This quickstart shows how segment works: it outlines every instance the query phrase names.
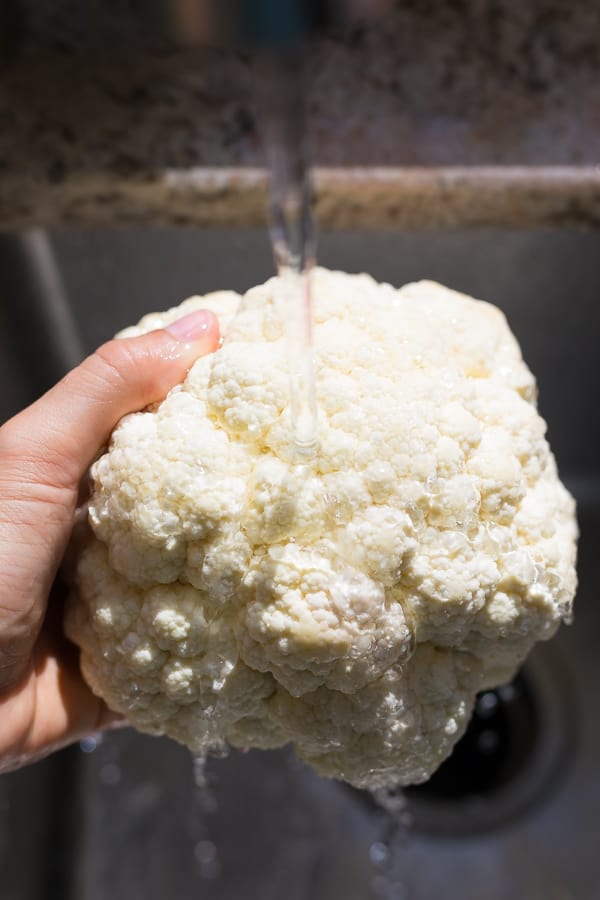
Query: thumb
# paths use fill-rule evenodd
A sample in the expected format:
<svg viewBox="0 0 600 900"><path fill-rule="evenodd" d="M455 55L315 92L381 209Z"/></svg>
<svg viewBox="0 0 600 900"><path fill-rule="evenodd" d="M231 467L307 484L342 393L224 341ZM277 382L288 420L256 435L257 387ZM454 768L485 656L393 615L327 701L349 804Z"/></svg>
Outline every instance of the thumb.
<svg viewBox="0 0 600 900"><path fill-rule="evenodd" d="M112 340L101 347L35 403L0 428L0 688L13 681L25 665L43 618L47 597L71 533L80 480L121 417L163 398L170 388L181 381L196 358L217 348L219 336L217 320L213 314L200 309L162 329L134 338Z"/></svg>
<svg viewBox="0 0 600 900"><path fill-rule="evenodd" d="M19 473L58 487L71 487L79 481L119 420L127 413L139 410L164 397L168 390L183 379L187 371L198 357L216 349L219 339L217 318L209 311L198 310L162 329L138 337L113 340L103 345L36 402L14 418L0 430L0 453L11 455L12 450L20 461Z"/></svg>

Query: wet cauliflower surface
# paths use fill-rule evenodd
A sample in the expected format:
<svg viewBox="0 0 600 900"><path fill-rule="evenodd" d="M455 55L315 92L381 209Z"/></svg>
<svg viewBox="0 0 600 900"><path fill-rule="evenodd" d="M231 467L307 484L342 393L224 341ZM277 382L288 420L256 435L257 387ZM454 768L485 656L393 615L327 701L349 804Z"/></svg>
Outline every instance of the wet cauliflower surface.
<svg viewBox="0 0 600 900"><path fill-rule="evenodd" d="M170 735L199 753L226 740L234 746L270 748L292 742L299 756L320 773L368 787L423 781L439 766L466 727L477 691L509 680L535 641L549 638L569 611L575 588L575 522L573 501L560 482L535 403L535 383L500 310L426 281L396 289L367 277L319 270L314 275L315 332L320 448L315 458L299 465L291 453L286 348L278 308L280 284L276 278L240 297L227 291L194 298L165 313L149 315L123 334L134 335L159 327L197 307L216 311L228 339L215 355L198 360L185 381L153 409L128 416L116 427L109 449L94 465L90 518L93 534L79 555L67 623L68 635L80 645L83 673L94 690L142 731Z"/></svg>

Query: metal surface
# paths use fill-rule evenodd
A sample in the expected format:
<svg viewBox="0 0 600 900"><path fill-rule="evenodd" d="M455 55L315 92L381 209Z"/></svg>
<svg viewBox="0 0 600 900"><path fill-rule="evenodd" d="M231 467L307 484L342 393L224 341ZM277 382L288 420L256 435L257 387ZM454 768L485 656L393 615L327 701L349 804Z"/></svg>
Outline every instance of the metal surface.
<svg viewBox="0 0 600 900"><path fill-rule="evenodd" d="M566 4L553 0L529 0L525 3L433 0L427 2L399 2L382 27L354 30L351 41L328 37L310 52L309 130L315 163L321 172L316 184L322 227L456 228L479 225L597 225L599 220L600 98L600 7L592 0ZM263 156L250 89L252 62L247 56L214 49L173 50L136 16L131 4L101 0L21 0L28 23L27 38L11 66L0 73L0 228L51 225L121 223L254 225L264 221L266 202L262 172Z"/></svg>
<svg viewBox="0 0 600 900"><path fill-rule="evenodd" d="M560 664L546 680L546 690L557 676L570 708L571 723L547 713L553 729L567 729L568 748L559 766L518 811L486 833L475 836L428 836L418 830L399 853L406 900L513 900L596 900L600 894L599 829L597 811L600 806L600 721L595 714L600 683L599 631L600 433L593 394L599 379L598 343L600 338L598 238L593 234L558 232L526 233L492 232L400 235L358 232L346 235L322 234L320 241L322 262L398 283L417 277L432 277L503 306L540 384L541 408L549 423L550 437L567 482L576 488L581 501L580 588L574 626L562 629L554 642L535 651L541 666ZM170 742L125 732L109 736L95 750L93 744L0 779L0 879L2 900L159 900L172 896L186 900L368 900L374 875L368 849L381 837L382 818L354 792L336 783L317 778L286 753L237 753L208 765L217 782L204 791L194 789L188 752ZM265 232L215 230L211 232L63 232L52 237L76 322L86 351L150 309L166 308L189 294L222 287L246 288L271 274L270 250ZM26 353L28 333L1 334ZM10 379L0 397L2 406L10 401Z"/></svg>
<svg viewBox="0 0 600 900"><path fill-rule="evenodd" d="M0 379L4 387L0 421L37 397L83 358L83 348L51 246L46 235L38 230L21 234L0 234Z"/></svg>

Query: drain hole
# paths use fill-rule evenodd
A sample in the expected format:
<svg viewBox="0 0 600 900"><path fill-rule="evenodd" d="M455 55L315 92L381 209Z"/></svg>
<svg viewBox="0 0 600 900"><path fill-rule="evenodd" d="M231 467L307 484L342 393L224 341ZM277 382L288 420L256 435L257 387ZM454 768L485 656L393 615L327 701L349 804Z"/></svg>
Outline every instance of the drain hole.
<svg viewBox="0 0 600 900"><path fill-rule="evenodd" d="M530 763L539 735L539 719L531 689L525 675L521 674L510 684L495 690L488 690L478 696L473 716L465 734L452 753L426 784L405 790L407 797L427 797L431 802L474 797L481 798L500 790Z"/></svg>
<svg viewBox="0 0 600 900"><path fill-rule="evenodd" d="M474 716L466 732L450 756L427 783L404 790L414 832L438 837L455 838L480 835L507 825L527 814L549 795L566 771L576 737L577 721L574 695L562 658L553 645L541 644L531 654L520 674L508 685L481 693L478 697ZM372 807L373 799L361 791L361 795Z"/></svg>
<svg viewBox="0 0 600 900"><path fill-rule="evenodd" d="M555 646L541 644L531 654L521 672L512 683L495 690L488 690L478 696L474 716L465 734L451 755L426 784L406 789L415 831L436 836L455 837L481 834L508 824L527 813L548 796L566 770L573 747L577 723L573 693L562 659Z"/></svg>

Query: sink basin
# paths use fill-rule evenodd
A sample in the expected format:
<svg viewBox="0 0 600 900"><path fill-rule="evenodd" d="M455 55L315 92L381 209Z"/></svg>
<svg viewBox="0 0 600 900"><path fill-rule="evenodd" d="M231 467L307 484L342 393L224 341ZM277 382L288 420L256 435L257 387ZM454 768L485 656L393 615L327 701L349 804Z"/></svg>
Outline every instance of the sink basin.
<svg viewBox="0 0 600 900"><path fill-rule="evenodd" d="M515 688L523 702L507 714L502 776L480 784L452 773L441 786L410 794L406 803L413 825L397 836L393 862L382 864L387 817L372 797L312 774L289 751L233 753L195 772L188 751L167 740L149 738L127 730L84 742L33 766L0 779L0 878L3 900L163 900L167 897L219 900L364 900L368 898L471 900L596 900L600 895L600 767L600 722L595 714L600 677L597 637L600 627L598 541L600 537L600 427L593 398L598 379L600 269L596 234L565 231L529 232L483 231L443 233L352 232L320 235L321 263L373 275L397 284L427 276L497 304L505 310L540 386L540 403L563 477L579 499L581 534L576 623L534 651L523 672L523 686ZM44 306L44 281L25 296L14 272L14 245L0 244L0 370L5 388L0 399L0 421L43 390L82 348L88 351L149 310L165 308L192 294L226 286L241 290L271 275L272 265L263 230L55 231L50 238L68 299L53 320ZM31 344L42 335L54 352L31 354ZM19 312L27 300L28 328L19 327ZM481 734L492 733L486 724L475 737L484 753ZM490 698L482 704L482 717L497 702Z"/></svg>

